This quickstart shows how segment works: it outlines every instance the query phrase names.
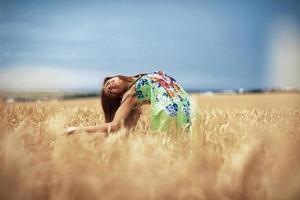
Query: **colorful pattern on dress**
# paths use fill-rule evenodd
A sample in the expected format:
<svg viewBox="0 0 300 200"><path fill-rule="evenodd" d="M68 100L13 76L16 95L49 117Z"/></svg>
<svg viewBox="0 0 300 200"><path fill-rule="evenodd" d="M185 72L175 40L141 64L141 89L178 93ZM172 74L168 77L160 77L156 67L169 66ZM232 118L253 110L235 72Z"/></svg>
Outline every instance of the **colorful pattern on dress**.
<svg viewBox="0 0 300 200"><path fill-rule="evenodd" d="M156 71L156 72L147 74L141 77L136 83L135 91L138 103L150 103L151 107L151 130L166 131L175 126L177 131L179 131L183 128L189 129L191 124L190 115L191 114L190 107L190 102L188 94L184 90L177 82L176 80L162 71Z"/></svg>

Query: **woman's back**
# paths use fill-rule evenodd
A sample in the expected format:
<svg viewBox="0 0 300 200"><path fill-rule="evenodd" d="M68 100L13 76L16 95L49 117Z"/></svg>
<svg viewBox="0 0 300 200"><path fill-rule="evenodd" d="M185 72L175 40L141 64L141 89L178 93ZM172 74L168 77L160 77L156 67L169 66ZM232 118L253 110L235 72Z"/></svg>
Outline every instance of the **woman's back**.
<svg viewBox="0 0 300 200"><path fill-rule="evenodd" d="M135 88L135 95L138 105L148 103L151 107L151 130L167 132L171 130L181 131L182 128L189 128L191 124L190 117L190 103L188 95L184 89L179 85L175 79L169 76L165 73L161 71L156 71L158 72L151 73L141 76L134 82Z"/></svg>

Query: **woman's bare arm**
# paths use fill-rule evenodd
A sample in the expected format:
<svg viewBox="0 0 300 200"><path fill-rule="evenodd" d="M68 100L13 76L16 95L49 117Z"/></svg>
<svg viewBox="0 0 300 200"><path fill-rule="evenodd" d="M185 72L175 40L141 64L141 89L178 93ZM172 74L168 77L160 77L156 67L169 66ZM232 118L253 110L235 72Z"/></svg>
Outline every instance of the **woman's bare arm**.
<svg viewBox="0 0 300 200"><path fill-rule="evenodd" d="M83 127L70 127L66 130L67 134L71 134L75 132L80 129L85 131L89 133L99 132L103 132L105 133L110 132L114 132L120 129L122 125L122 124L130 113L133 107L136 103L136 99L132 96L127 98L126 99L120 106L116 112L114 118L112 122L106 123L99 125L95 126Z"/></svg>

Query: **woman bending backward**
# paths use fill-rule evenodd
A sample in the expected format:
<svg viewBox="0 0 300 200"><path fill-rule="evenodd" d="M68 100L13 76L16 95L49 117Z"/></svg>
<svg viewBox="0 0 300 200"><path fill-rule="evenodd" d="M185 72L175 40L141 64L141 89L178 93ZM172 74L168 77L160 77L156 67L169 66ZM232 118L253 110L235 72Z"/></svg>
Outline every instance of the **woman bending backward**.
<svg viewBox="0 0 300 200"><path fill-rule="evenodd" d="M144 74L140 74L135 76L127 76L119 75L105 78L103 84L101 95L101 103L105 118L105 123L100 125L88 127L69 127L64 131L68 134L73 133L80 129L89 132L93 132L108 133L118 131L123 125L127 128L131 128L135 126L140 116L141 105L146 104L150 104L151 110L151 123L150 127L152 131L168 132L173 133L174 131L178 133L184 131L189 132L191 127L191 114L189 97L187 93L176 81L176 80L162 71L156 71L156 72Z"/></svg>

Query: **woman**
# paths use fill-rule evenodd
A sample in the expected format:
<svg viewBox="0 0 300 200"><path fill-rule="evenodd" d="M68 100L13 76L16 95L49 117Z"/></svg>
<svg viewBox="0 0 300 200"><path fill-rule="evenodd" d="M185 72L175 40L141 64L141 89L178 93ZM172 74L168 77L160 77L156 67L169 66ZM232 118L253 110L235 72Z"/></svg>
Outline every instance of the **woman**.
<svg viewBox="0 0 300 200"><path fill-rule="evenodd" d="M151 108L151 130L164 132L173 131L180 132L183 130L190 130L191 123L190 116L190 103L188 95L181 86L177 83L175 79L169 76L162 71L157 71L157 72L145 74L141 74L134 76L126 76L120 75L112 77L108 77L104 79L101 95L101 102L105 118L105 123L101 125L89 127L71 127L66 129L66 133L70 134L80 129L89 132L97 132L108 133L118 131L122 126L130 128L135 126L139 117L141 108L140 105L146 104L150 104Z"/></svg>

